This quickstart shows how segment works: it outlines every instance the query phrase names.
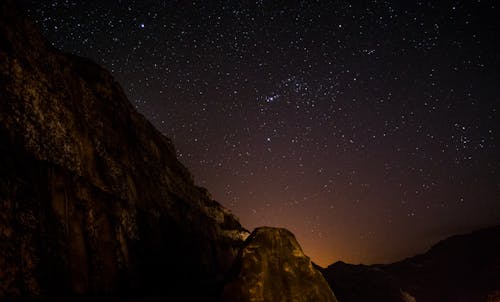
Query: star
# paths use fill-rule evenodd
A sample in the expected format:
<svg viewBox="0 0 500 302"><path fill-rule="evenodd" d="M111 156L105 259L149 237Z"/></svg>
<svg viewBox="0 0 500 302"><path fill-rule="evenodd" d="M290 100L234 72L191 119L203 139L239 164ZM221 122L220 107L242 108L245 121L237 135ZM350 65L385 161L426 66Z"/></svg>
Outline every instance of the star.
<svg viewBox="0 0 500 302"><path fill-rule="evenodd" d="M337 260L371 263L399 260L382 255L412 253L432 243L442 230L471 228L499 221L498 191L500 142L496 125L500 125L498 55L500 49L494 38L500 29L495 22L499 10L487 1L466 1L455 8L443 2L426 5L416 2L381 1L358 4L347 1L308 1L277 4L260 0L256 6L234 0L223 4L204 2L184 2L123 0L120 5L96 2L84 2L19 0L53 45L63 51L90 58L110 70L136 108L161 132L173 140L180 161L191 171L197 184L206 186L215 198L237 215L248 230L265 223L292 229L316 262L327 265ZM321 224L315 230L330 240L312 239L308 232L312 219ZM387 244L381 244L376 234L388 234ZM358 234L375 234L358 241ZM421 229L422 224L435 233Z"/></svg>

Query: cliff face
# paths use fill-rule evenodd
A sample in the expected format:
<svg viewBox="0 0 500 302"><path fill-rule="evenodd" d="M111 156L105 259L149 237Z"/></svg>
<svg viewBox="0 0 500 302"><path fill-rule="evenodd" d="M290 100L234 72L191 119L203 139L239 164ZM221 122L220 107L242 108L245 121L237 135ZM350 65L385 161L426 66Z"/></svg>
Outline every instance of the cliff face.
<svg viewBox="0 0 500 302"><path fill-rule="evenodd" d="M118 293L147 292L156 295L194 299L199 295L206 300L216 296L220 283L247 234L236 218L209 196L205 189L196 187L190 174L176 158L172 143L158 132L145 118L134 110L120 87L106 70L84 59L60 53L45 41L39 31L6 1L1 1L0 9L0 298L31 297L48 297L58 295L114 295Z"/></svg>
<svg viewBox="0 0 500 302"><path fill-rule="evenodd" d="M224 288L223 301L258 302L293 301L309 301L336 302L337 300L322 275L313 265L308 257L304 255L300 246L292 233L284 229L262 227L254 230L239 253L234 265L231 278Z"/></svg>

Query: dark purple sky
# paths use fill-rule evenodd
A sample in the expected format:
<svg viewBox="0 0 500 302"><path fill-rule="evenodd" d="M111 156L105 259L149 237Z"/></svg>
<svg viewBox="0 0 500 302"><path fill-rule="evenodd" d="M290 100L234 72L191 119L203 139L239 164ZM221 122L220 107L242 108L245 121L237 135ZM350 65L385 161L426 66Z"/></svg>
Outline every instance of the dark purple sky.
<svg viewBox="0 0 500 302"><path fill-rule="evenodd" d="M22 0L23 4L57 48L91 58L111 70L137 108L162 132L174 140L180 159L192 172L198 185L207 187L214 197L234 212L249 230L260 225L283 226L293 231L312 260L324 266L338 260L369 263L393 261L423 251L438 240L450 235L496 224L500 221L500 162L499 133L500 79L499 12L496 1L366 1L359 5L343 1L140 1L38 1Z"/></svg>

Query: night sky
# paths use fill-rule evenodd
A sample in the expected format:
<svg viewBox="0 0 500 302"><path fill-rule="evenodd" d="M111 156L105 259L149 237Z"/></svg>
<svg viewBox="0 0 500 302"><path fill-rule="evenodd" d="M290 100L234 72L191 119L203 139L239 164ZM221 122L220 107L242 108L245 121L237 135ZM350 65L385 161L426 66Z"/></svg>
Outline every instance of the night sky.
<svg viewBox="0 0 500 302"><path fill-rule="evenodd" d="M494 1L359 1L362 5L341 1L47 1L22 0L22 4L54 45L61 50L91 58L111 71L137 109L175 143L179 159L191 170L197 184L208 188L213 197L234 212L248 230L263 225L286 227L295 233L305 252L321 266L340 260L355 263L372 263L395 261L424 251L437 241L453 234L466 232L500 223L500 46L499 5Z"/></svg>

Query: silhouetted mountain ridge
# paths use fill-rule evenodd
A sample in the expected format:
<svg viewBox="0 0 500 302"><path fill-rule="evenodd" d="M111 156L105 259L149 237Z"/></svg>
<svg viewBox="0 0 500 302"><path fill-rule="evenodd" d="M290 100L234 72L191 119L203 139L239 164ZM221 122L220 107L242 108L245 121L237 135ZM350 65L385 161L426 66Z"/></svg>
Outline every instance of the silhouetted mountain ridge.
<svg viewBox="0 0 500 302"><path fill-rule="evenodd" d="M370 298L376 301L411 301L412 297L419 302L450 301L467 301L471 302L498 301L494 300L500 293L500 226L480 230L469 234L453 236L441 241L435 245L427 252L392 264L382 265L352 265L338 262L322 270L322 272L341 302L365 301Z"/></svg>

